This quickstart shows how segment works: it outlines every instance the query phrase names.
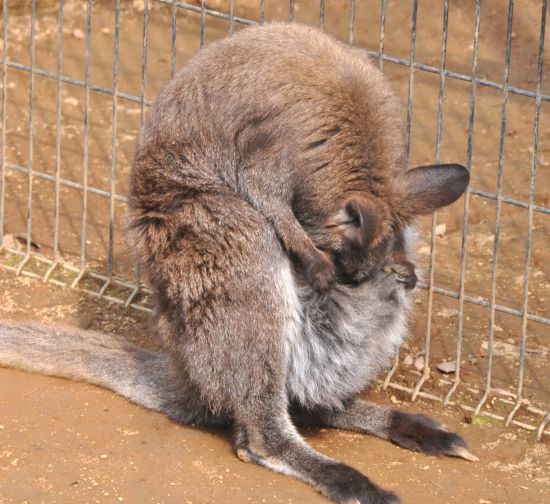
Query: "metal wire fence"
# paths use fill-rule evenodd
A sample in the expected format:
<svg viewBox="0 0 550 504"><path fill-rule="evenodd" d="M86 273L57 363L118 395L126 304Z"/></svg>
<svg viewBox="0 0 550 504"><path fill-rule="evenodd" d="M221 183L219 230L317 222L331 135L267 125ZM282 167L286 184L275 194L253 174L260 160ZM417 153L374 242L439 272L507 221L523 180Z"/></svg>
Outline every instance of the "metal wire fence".
<svg viewBox="0 0 550 504"><path fill-rule="evenodd" d="M501 32L504 53L490 67L482 50L494 34L483 38L482 25L489 32L492 17L482 11L482 0L471 0L461 19L464 34L455 39L449 0L428 2L433 12L419 12L419 0L402 1L399 10L406 13L407 22L399 26L398 44L390 36L397 7L385 1L245 1L181 2L174 0L127 2L117 0L109 8L88 0L82 13L80 2L48 2L45 11L33 0L23 13L17 2L2 0L2 111L0 193L0 266L12 272L82 291L138 310L151 311L149 291L142 281L139 265L132 265L121 241L123 208L127 201L127 170L132 151L121 147L121 135L132 142L159 87L187 57L210 40L252 24L274 19L310 21L352 44L360 44L401 87L406 106L407 158L440 162L445 157L460 158L471 171L473 182L464 198L462 216L458 205L443 215L443 223L457 217L454 238L443 233L435 213L424 237L426 279L418 300L423 315L412 329L418 339L398 354L382 385L404 392L413 400L420 396L535 431L538 440L549 433L550 412L549 367L548 262L543 251L549 235L548 178L540 125L547 119L550 94L544 94L544 48L548 0L530 3L531 65L513 74L514 23L518 15L514 0L509 0ZM424 35L423 20L426 14L435 16L440 27L430 35L430 50L417 51L417 40ZM474 147L484 152L498 144L495 160L477 166ZM434 365L440 358L452 363L450 375L435 374ZM485 255L488 270L481 276L469 256ZM507 141L524 152L522 161L507 156ZM457 123L454 144L447 141L448 117ZM426 136L421 126L428 115L434 140L420 140ZM479 226L484 226L483 252L477 250ZM492 140L477 141L487 129L495 130ZM441 342L450 329L455 333L453 345ZM443 326L439 321L450 314L454 324ZM511 241L518 244L520 252L509 255ZM463 104L453 108L452 97L462 96ZM521 132L515 121L516 110L522 115ZM94 122L92 116L99 108L104 119ZM522 231L506 235L509 226L517 230L519 220ZM66 111L77 103L80 116ZM518 187L509 191L508 178ZM434 101L426 103L426 95L433 95ZM503 374L494 363L502 361ZM509 284L512 273L516 278L512 288ZM537 184L537 170L544 172ZM81 54L74 47L84 44Z"/></svg>

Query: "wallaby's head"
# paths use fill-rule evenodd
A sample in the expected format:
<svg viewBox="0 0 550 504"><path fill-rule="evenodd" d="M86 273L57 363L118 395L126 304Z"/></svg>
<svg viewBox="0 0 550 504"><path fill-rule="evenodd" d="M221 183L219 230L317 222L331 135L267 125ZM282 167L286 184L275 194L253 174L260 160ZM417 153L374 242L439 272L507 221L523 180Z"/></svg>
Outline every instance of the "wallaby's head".
<svg viewBox="0 0 550 504"><path fill-rule="evenodd" d="M388 185L392 189L384 194L352 193L342 203L340 210L326 220L325 229L331 236L331 251L340 280L356 283L366 280L373 273L381 268L388 259L394 244L396 234L419 215L428 214L457 200L464 192L469 182L469 174L466 168L457 164L447 164L418 167L404 172Z"/></svg>

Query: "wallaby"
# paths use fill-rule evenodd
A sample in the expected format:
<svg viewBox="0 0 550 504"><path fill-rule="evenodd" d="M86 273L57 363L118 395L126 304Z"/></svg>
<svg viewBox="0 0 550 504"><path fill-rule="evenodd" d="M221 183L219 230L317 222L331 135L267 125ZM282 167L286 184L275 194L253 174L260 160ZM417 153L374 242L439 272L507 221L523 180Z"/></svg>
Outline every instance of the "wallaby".
<svg viewBox="0 0 550 504"><path fill-rule="evenodd" d="M405 170L401 113L398 101L386 81L361 50L349 47L314 28L283 23L245 29L202 50L170 81L154 104L137 147L132 172L130 209L132 239L156 296L159 333L167 349L163 352L149 352L111 335L31 324L0 321L0 364L85 381L107 387L148 408L159 410L179 422L232 427L237 457L304 480L336 503L384 504L400 502L394 494L378 487L358 471L314 451L300 436L294 424L305 423L370 433L412 450L474 459L462 438L421 415L404 413L367 402L358 397L384 366L405 337L414 267L407 257L414 216L447 205L459 197L468 185L468 172L458 164Z"/></svg>

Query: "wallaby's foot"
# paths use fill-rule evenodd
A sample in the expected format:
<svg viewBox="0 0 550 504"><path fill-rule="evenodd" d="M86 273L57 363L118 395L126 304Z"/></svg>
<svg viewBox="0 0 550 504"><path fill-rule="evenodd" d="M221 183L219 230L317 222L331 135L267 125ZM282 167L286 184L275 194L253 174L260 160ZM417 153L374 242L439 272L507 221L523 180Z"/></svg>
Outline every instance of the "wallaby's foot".
<svg viewBox="0 0 550 504"><path fill-rule="evenodd" d="M343 464L336 463L331 466L327 467L323 479L323 483L327 490L323 493L335 502L343 504L400 504L401 500L393 493L382 489L373 483L366 477L352 468Z"/></svg>
<svg viewBox="0 0 550 504"><path fill-rule="evenodd" d="M405 413L394 410L391 416L391 421L388 434L390 441L399 446L413 451L436 455L456 456L472 461L480 460L467 450L467 445L462 437L454 433L444 430L438 423L427 417L419 414L415 414Z"/></svg>
<svg viewBox="0 0 550 504"><path fill-rule="evenodd" d="M470 461L478 461L476 457L468 451L466 443L459 435L446 431L435 421L422 415L405 413L359 399L349 403L346 408L342 410L320 409L312 411L307 411L295 406L293 410L293 417L299 424L332 427L355 431L376 436L390 441L397 445L415 452L423 452L428 454L452 456L460 457Z"/></svg>
<svg viewBox="0 0 550 504"><path fill-rule="evenodd" d="M263 458L246 448L238 448L236 452L238 458L247 463L254 463L298 477L312 483L317 490L333 501L339 504L401 504L400 499L393 493L382 489L373 483L365 476L351 467L335 462L317 470L316 478L314 479L282 464L280 460L271 457Z"/></svg>
<svg viewBox="0 0 550 504"><path fill-rule="evenodd" d="M415 273L415 265L408 260L404 259L397 262L387 264L383 267L383 271L387 273L392 273L396 274L397 280L398 282L403 284L406 290L412 290L416 285L417 281L417 277Z"/></svg>
<svg viewBox="0 0 550 504"><path fill-rule="evenodd" d="M358 471L344 464L338 462L314 451L299 435L287 419L280 427L271 423L268 431L264 430L267 426L256 426L252 428L239 427L236 431L234 447L238 458L246 463L254 463L305 481L334 502L340 504L401 504L399 498L394 494L380 488ZM254 433L249 437L249 431ZM255 439L254 444L249 439Z"/></svg>
<svg viewBox="0 0 550 504"><path fill-rule="evenodd" d="M332 261L322 252L316 249L314 254L307 257L308 258L301 261L305 269L305 275L309 283L317 293L324 293L329 291L335 283L336 277L335 267Z"/></svg>

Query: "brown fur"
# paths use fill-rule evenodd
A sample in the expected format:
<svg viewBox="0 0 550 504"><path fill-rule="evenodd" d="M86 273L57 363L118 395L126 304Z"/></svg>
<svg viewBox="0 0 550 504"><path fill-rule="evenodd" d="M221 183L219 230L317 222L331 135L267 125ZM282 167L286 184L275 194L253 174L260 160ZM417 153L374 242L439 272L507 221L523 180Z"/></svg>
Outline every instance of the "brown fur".
<svg viewBox="0 0 550 504"><path fill-rule="evenodd" d="M252 29L204 49L168 84L157 100L136 155L132 179L133 207L136 213L174 212L195 194L207 191L230 191L242 197L261 213L274 228L289 255L298 261L311 284L321 291L328 289L334 281L334 260L338 273L346 279L361 280L381 266L393 245L394 239L416 215L431 210L406 204L409 191L405 177L402 113L398 99L386 81L361 50L353 49L304 26L280 24L261 29ZM152 162L161 169L151 170Z"/></svg>
<svg viewBox="0 0 550 504"><path fill-rule="evenodd" d="M311 291L302 301L296 297L303 275L318 290L327 291L337 272L339 284L349 281L358 285L376 274L372 289L380 289L380 314L372 313L373 324L384 323L390 328L384 333L400 336L407 303L400 288L380 275L383 263L407 263L402 229L414 216L455 200L465 187L447 191L436 168L405 171L401 111L396 96L362 51L351 48L314 29L298 25L277 24L245 30L201 51L167 85L155 103L136 150L131 179L131 218L134 243L157 297L160 334L176 360L183 382L201 398L192 397L214 418L228 418L236 428L235 448L240 457L304 479L337 502L391 503L397 500L354 470L314 452L298 435L287 414L288 402L302 392L314 406L344 404L354 388L339 387L338 381L349 369L344 359L355 360L371 343L368 339L331 354L334 342L345 345L350 332L361 324L338 303L338 292L323 305ZM317 353L322 360L302 363L314 374L330 354L320 392L303 386L300 367L288 348L305 348L300 309L319 324L311 334L326 346ZM367 293L345 289L344 299L351 314ZM450 185L456 185L465 170L456 167L443 170ZM357 391L369 378L358 368ZM387 422L374 431L380 435L389 424L389 415L382 413ZM297 260L297 268L291 273L287 256ZM376 351L384 356L392 351L386 344ZM328 397L326 390L341 390L339 397ZM322 339L333 330L332 342Z"/></svg>
<svg viewBox="0 0 550 504"><path fill-rule="evenodd" d="M299 261L313 283L325 290L332 282L331 262L318 249L334 252L344 247L340 234L327 232L326 222L342 211L354 197L377 209L380 219L376 241L380 242L389 234L392 224L391 199L395 193L395 182L404 169L401 110L397 98L364 54L305 27L286 25L271 25L268 38L263 30L250 30L221 44L213 44L200 53L168 84L157 101L136 157L133 178L134 207L146 210L169 208L174 211L182 192L214 190L217 185L244 197L273 224L288 253ZM171 165L171 169L157 170L152 174L149 168L151 158ZM165 204L158 200L157 187L163 187Z"/></svg>

